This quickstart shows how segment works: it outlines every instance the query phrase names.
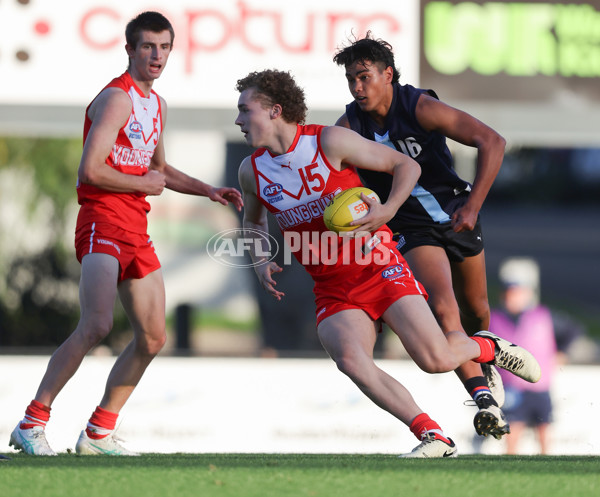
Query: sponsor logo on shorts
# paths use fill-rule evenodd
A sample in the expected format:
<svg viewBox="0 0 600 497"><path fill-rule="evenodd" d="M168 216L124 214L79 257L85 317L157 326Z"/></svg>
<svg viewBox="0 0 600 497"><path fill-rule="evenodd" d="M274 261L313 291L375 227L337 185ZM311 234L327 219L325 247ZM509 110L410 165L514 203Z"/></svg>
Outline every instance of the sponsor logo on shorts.
<svg viewBox="0 0 600 497"><path fill-rule="evenodd" d="M96 243L103 245L108 245L114 247L118 254L122 253L120 248L117 244L112 241L103 239L96 239Z"/></svg>
<svg viewBox="0 0 600 497"><path fill-rule="evenodd" d="M394 280L403 276L404 268L402 264L398 264L387 268L382 271L381 276L385 279L390 280Z"/></svg>

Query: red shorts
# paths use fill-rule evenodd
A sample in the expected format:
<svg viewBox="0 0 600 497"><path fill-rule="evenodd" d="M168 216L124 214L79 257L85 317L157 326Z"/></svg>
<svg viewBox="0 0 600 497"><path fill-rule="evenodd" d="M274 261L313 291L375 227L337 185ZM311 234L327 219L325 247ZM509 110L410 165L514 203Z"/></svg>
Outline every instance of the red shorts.
<svg viewBox="0 0 600 497"><path fill-rule="evenodd" d="M379 319L389 306L401 298L408 295L422 295L427 300L428 296L424 288L415 278L406 261L395 248L393 243L388 246L393 254L388 265L371 264L362 266L356 265L348 266L348 271L337 275L330 279L322 281L315 281L314 289L316 308L317 325L326 318L341 311L349 309L360 309L364 311L374 320Z"/></svg>
<svg viewBox="0 0 600 497"><path fill-rule="evenodd" d="M76 255L80 263L86 254L101 253L113 256L119 261L120 267L119 282L131 278L140 279L161 267L152 242L149 235L130 232L108 223L99 222L76 227L75 243Z"/></svg>

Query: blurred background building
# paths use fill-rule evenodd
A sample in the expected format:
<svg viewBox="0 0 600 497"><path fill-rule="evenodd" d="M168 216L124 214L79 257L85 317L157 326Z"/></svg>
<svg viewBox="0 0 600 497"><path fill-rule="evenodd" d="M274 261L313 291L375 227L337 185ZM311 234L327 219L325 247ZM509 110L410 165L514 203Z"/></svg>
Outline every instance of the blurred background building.
<svg viewBox="0 0 600 497"><path fill-rule="evenodd" d="M126 23L141 10L160 9L174 23L175 47L167 69L153 87L170 104L165 139L170 163L211 183L237 186L237 166L250 151L234 123L238 95L234 89L237 79L256 69L273 68L290 70L305 90L310 110L308 121L332 125L350 100L342 69L331 62L335 50L353 35L362 36L368 30L392 44L403 83L435 89L442 101L470 112L500 132L508 140L506 158L483 211L491 302L497 301L500 288L495 277L501 260L514 255L534 257L541 267L544 303L577 317L585 328L583 345L572 349L574 362L598 362L596 341L600 334L600 307L596 290L600 275L600 37L600 2L543 0L499 2L467 1L383 0L377 3L328 0L285 2L273 0L163 1L69 0L4 0L0 8L0 353L45 350L62 341L78 320L77 289L79 269L73 250L75 187L85 106L110 79L124 71L127 64L123 34ZM311 281L295 263L286 266L278 287L287 294L288 305L277 303L257 286L252 268L222 264L207 254L207 243L214 234L240 226L238 214L204 200L166 193L152 201L149 228L163 265L169 314L170 352L207 355L322 356L315 332ZM451 143L461 177L473 178L474 151ZM117 316L116 331L105 344L109 352L120 347L119 333L128 333L126 320ZM391 358L402 352L387 348L384 337L377 350Z"/></svg>

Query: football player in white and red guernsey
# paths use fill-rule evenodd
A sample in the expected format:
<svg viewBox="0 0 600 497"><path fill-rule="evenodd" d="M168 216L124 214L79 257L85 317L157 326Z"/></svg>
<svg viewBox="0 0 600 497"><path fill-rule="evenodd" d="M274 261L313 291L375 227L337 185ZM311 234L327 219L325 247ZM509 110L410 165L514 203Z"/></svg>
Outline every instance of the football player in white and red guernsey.
<svg viewBox="0 0 600 497"><path fill-rule="evenodd" d="M162 134L166 119L166 103L152 90L153 82L162 74L172 49L174 32L169 20L157 12L143 12L129 22L125 31L129 64L125 73L111 81L94 99L86 109L84 128L84 146L78 173L77 195L80 206L75 237L76 255L81 264L80 297L81 317L76 329L52 356L34 399L27 408L24 418L11 434L10 442L15 448L34 455L56 455L46 440L44 431L53 401L79 367L85 355L109 333L112 327L114 302L118 294L131 324L135 336L119 356L108 378L104 394L76 444L77 454L135 455L117 442L114 431L118 415L150 363L165 343L165 305L164 284L159 261L147 231L147 215L150 210L146 195L160 195L164 188L191 195L204 196L225 205L231 203L240 211L242 206L241 194L235 188L216 188L178 170L166 162Z"/></svg>
<svg viewBox="0 0 600 497"><path fill-rule="evenodd" d="M321 343L340 369L376 404L406 424L421 442L407 457L447 457L456 455L456 446L438 424L420 409L409 392L396 380L379 368L373 361L373 349L377 334L377 321L382 318L402 341L409 354L420 368L429 373L452 371L465 361L494 362L531 381L539 379L539 366L531 354L519 347L503 342L489 332L470 338L460 331L444 335L427 304L424 291L391 240L385 222L392 217L414 188L420 172L418 164L407 156L391 148L366 139L351 130L336 126L303 125L307 111L303 92L287 71L266 70L251 73L237 82L239 112L236 121L248 144L258 150L242 161L238 172L244 200L243 224L249 236L258 231L268 231L267 212L272 212L288 240L309 232L310 258L300 249L294 253L314 279L317 329ZM361 184L356 167L392 174L392 187L386 202L382 204L363 195L370 208L368 215L354 223L380 243L371 243L371 254L381 253L388 256L366 262L356 257L334 259L331 254L343 254L345 243L357 243L326 235L322 214L325 201L337 192ZM280 301L285 295L276 288L275 273L284 270L274 262L260 257L258 251L253 257L255 271L263 287ZM501 360L502 354L511 355L511 361ZM517 368L508 362L520 363Z"/></svg>

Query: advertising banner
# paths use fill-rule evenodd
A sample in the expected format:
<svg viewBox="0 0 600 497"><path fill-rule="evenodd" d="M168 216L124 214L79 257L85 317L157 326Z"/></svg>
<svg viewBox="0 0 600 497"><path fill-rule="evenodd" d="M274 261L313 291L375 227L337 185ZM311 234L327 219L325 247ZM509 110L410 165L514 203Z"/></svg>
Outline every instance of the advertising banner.
<svg viewBox="0 0 600 497"><path fill-rule="evenodd" d="M435 87L444 97L472 100L519 101L536 102L561 101L573 94L582 99L600 101L598 82L600 75L600 1L533 0L525 1L479 1L422 1L422 20L420 73L422 86Z"/></svg>
<svg viewBox="0 0 600 497"><path fill-rule="evenodd" d="M125 70L128 62L125 50L124 30L128 21L143 10L158 10L168 17L175 29L174 49L167 69L154 87L172 106L230 108L237 102L236 81L251 71L271 68L291 71L306 92L309 107L317 109L341 108L350 97L344 86L344 72L331 61L335 51L351 37L364 35L367 30L391 43L397 50L398 63L406 77L415 83L418 75L418 0L384 0L374 3L356 1L306 0L299 2L283 2L275 0L223 0L218 2L181 0L161 1L131 0L125 4L118 0L0 1L0 104L87 105L92 91L99 90L112 78Z"/></svg>

